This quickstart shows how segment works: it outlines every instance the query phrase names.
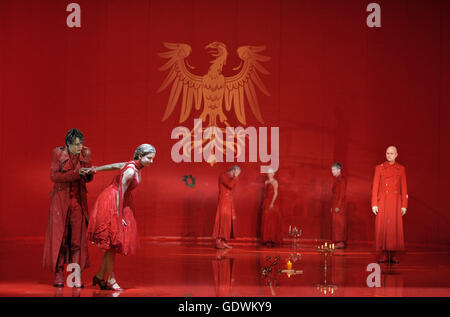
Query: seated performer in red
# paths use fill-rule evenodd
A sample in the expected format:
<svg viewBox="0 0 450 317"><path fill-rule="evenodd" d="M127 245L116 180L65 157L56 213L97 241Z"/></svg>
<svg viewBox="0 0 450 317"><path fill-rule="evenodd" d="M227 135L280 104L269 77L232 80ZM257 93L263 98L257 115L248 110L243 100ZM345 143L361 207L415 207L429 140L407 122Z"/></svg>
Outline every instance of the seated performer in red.
<svg viewBox="0 0 450 317"><path fill-rule="evenodd" d="M376 250L384 253L377 262L384 263L399 263L398 259L395 255L396 251L404 251L404 237L402 216L407 212L408 199L405 167L395 162L398 155L396 146L390 146L386 151L386 162L376 166L372 190L372 212L376 215L375 228L375 244Z"/></svg>
<svg viewBox="0 0 450 317"><path fill-rule="evenodd" d="M267 244L272 245L282 242L281 223L281 217L278 205L278 199L277 201L278 191L278 182L274 177L274 173L272 169L269 169L267 176L268 180L265 181L265 197L263 202L262 213L261 232L261 236L263 244Z"/></svg>
<svg viewBox="0 0 450 317"><path fill-rule="evenodd" d="M91 168L88 172L93 173L101 171L116 169L120 169L120 173L114 177L112 182L98 197L89 218L89 223L87 231L88 240L91 241L100 248L105 250L103 261L98 272L93 279L93 285L98 285L102 289L122 290L115 279L114 269L115 253L125 255L134 253L138 245L137 232L137 228L134 216L132 190L136 188L141 181L141 174L140 170L144 167L150 165L155 157L156 151L152 145L144 144L138 147L135 152L134 160L126 163L118 163ZM106 284L104 280L105 271L108 276Z"/></svg>
<svg viewBox="0 0 450 317"><path fill-rule="evenodd" d="M341 249L345 248L346 236L346 222L345 205L346 185L347 181L341 171L343 166L339 163L334 163L331 168L334 179L332 190L332 204L331 208L332 218L332 240L335 244L335 249Z"/></svg>
<svg viewBox="0 0 450 317"><path fill-rule="evenodd" d="M227 248L232 248L225 241L234 236L234 228L235 212L232 194L242 168L238 166L232 166L228 171L222 174L219 178L219 196L214 228L212 237L216 239L216 247L220 249Z"/></svg>

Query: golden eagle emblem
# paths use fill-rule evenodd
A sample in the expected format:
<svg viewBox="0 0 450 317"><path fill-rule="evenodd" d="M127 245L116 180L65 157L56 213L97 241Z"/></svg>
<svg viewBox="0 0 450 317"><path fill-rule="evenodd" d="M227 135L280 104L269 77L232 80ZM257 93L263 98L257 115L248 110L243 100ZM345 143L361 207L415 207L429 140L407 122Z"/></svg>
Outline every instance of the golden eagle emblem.
<svg viewBox="0 0 450 317"><path fill-rule="evenodd" d="M247 102L253 114L259 123L263 123L257 96L257 88L267 96L271 96L260 78L259 73L267 75L269 72L260 63L270 61L270 57L258 54L264 50L266 46L242 46L237 49L237 53L241 60L241 64L232 70L240 70L235 76L225 77L222 73L222 68L226 63L228 54L225 43L213 42L205 47L215 59L210 61L211 65L206 75L200 76L194 74L187 69L194 69L187 61L192 49L188 44L176 43L162 43L168 50L157 55L168 60L159 70L169 72L160 87L158 93L164 90L171 85L169 99L162 120L163 122L172 114L181 98L181 110L179 122L181 123L188 119L192 111L193 105L197 111L202 108L202 112L199 117L204 122L208 119L208 126L217 126L219 122L229 126L224 109L228 112L233 108L237 118L242 125L246 125L245 106Z"/></svg>

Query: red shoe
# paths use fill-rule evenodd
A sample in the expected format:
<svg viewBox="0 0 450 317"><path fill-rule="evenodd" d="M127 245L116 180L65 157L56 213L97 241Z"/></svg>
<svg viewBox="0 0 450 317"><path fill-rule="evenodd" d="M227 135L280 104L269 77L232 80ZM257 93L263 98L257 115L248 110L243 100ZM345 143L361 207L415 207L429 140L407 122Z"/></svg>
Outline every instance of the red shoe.
<svg viewBox="0 0 450 317"><path fill-rule="evenodd" d="M229 249L233 248L225 242L223 242L224 247Z"/></svg>
<svg viewBox="0 0 450 317"><path fill-rule="evenodd" d="M225 249L225 246L223 241L221 240L216 240L216 248L219 249Z"/></svg>
<svg viewBox="0 0 450 317"><path fill-rule="evenodd" d="M377 262L380 263L385 263L389 262L387 258L386 254L383 254L378 260Z"/></svg>
<svg viewBox="0 0 450 317"><path fill-rule="evenodd" d="M62 270L60 271L55 272L55 278L53 286L56 287L64 287L64 271Z"/></svg>

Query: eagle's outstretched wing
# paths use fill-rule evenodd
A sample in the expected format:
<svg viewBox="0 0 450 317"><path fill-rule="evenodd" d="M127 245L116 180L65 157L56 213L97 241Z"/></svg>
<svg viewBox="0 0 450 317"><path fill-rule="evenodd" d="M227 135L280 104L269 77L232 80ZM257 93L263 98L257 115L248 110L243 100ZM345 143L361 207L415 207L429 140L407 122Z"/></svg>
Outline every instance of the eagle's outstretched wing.
<svg viewBox="0 0 450 317"><path fill-rule="evenodd" d="M172 83L168 104L162 119L163 122L170 116L177 104L179 97L182 91L182 98L180 119L180 123L185 121L189 116L192 109L192 105L195 104L196 110L200 109L202 98L202 77L193 74L186 69L185 60L191 53L191 48L189 45L180 43L162 43L169 51L157 54L161 57L168 59L168 61L158 69L163 71L170 69L169 73L158 90L158 93L164 90Z"/></svg>
<svg viewBox="0 0 450 317"><path fill-rule="evenodd" d="M237 75L225 78L225 107L228 112L233 104L235 112L238 119L242 124L246 124L245 110L244 93L252 111L256 118L260 123L264 122L262 118L255 89L255 84L266 96L270 95L260 78L258 74L258 71L264 74L270 74L260 63L270 60L270 57L257 54L265 49L265 46L243 46L236 49L239 56L244 62L241 70Z"/></svg>

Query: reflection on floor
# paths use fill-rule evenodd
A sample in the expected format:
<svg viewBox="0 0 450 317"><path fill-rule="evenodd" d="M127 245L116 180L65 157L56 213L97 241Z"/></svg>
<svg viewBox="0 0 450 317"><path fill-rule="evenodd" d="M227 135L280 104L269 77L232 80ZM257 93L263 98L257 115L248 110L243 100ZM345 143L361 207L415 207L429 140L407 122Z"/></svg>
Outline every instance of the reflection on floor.
<svg viewBox="0 0 450 317"><path fill-rule="evenodd" d="M137 255L124 257L118 255L116 266L116 277L120 285L126 289L122 292L102 291L92 286L92 279L101 261L102 252L94 247L89 247L91 267L81 274L86 288L80 289L66 287L57 289L52 286L53 274L41 268L42 252L42 241L0 241L0 296L65 296L87 296L191 297L213 297L217 296L242 297L270 297L274 296L291 297L404 296L450 296L450 251L448 246L418 247L408 247L407 252L400 257L400 264L381 264L380 287L368 287L367 282L368 276L374 271L367 271L367 265L376 262L376 255L370 246L351 246L327 255L317 252L317 246L311 243L299 243L295 249L290 245L270 247L247 244L234 244L232 249L218 250L208 244L181 243L142 241Z"/></svg>

